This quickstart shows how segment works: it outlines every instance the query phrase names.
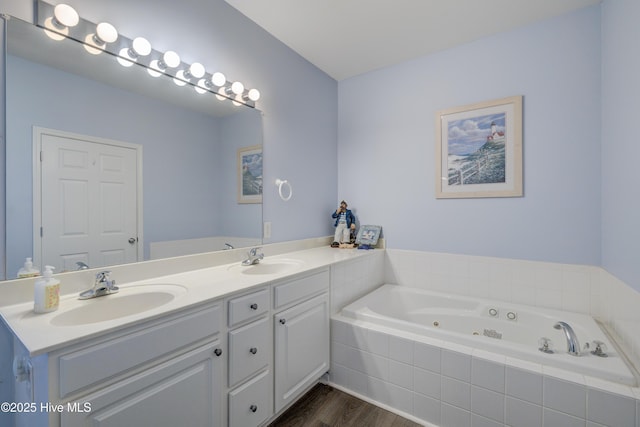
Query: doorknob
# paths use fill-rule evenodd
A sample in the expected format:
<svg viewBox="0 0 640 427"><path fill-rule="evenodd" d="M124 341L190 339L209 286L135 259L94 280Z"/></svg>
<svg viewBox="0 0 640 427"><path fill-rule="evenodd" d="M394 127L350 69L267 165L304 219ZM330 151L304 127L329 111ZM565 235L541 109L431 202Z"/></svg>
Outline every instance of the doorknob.
<svg viewBox="0 0 640 427"><path fill-rule="evenodd" d="M132 237L128 239L128 242L133 245L137 240L137 239Z"/></svg>

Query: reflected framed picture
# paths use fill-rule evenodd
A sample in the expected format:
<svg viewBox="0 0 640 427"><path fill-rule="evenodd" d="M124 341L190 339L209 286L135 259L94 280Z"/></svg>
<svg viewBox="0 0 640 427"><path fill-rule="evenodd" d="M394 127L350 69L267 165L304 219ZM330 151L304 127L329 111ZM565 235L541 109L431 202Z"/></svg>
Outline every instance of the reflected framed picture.
<svg viewBox="0 0 640 427"><path fill-rule="evenodd" d="M238 149L237 153L238 195L238 203L262 203L263 185L263 156L262 145L256 145Z"/></svg>
<svg viewBox="0 0 640 427"><path fill-rule="evenodd" d="M522 197L523 193L522 176L522 95L505 98L439 111L436 116L436 198Z"/></svg>

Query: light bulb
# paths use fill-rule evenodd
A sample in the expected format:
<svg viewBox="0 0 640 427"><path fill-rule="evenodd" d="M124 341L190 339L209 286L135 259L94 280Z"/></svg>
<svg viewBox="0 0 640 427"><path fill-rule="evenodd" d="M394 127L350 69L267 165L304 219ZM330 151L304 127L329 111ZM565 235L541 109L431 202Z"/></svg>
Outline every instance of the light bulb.
<svg viewBox="0 0 640 427"><path fill-rule="evenodd" d="M86 51L91 54L96 55L100 54L102 51L98 46L95 40L95 34L88 34L84 39L84 41L83 46Z"/></svg>
<svg viewBox="0 0 640 427"><path fill-rule="evenodd" d="M185 76L185 74L184 70L180 70L176 73L176 77L173 80L176 85L180 86L184 86L188 83L184 80L188 80L188 77Z"/></svg>
<svg viewBox="0 0 640 427"><path fill-rule="evenodd" d="M69 32L68 27L64 27L60 28L54 24L54 18L50 17L45 20L44 25L45 29L44 30L45 34L52 40L60 41L65 39Z"/></svg>
<svg viewBox="0 0 640 427"><path fill-rule="evenodd" d="M244 85L240 82L236 81L231 85L231 89L234 94L242 94L244 90Z"/></svg>
<svg viewBox="0 0 640 427"><path fill-rule="evenodd" d="M135 61L135 58L130 57L130 49L126 48L122 48L119 52L119 55L116 59L119 64L125 67L129 67L132 66Z"/></svg>
<svg viewBox="0 0 640 427"><path fill-rule="evenodd" d="M219 87L223 86L226 82L226 78L223 73L217 72L215 72L212 76L211 80L214 85Z"/></svg>
<svg viewBox="0 0 640 427"><path fill-rule="evenodd" d="M59 4L54 7L54 13L55 23L65 27L72 27L76 26L79 22L79 16L77 12L70 6L66 4Z"/></svg>
<svg viewBox="0 0 640 427"><path fill-rule="evenodd" d="M208 91L210 83L205 79L204 78L199 80L197 84L194 88L196 92L200 94L204 94Z"/></svg>
<svg viewBox="0 0 640 427"><path fill-rule="evenodd" d="M258 101L260 98L260 93L257 89L253 88L254 89L250 89L248 93L248 98L252 101Z"/></svg>
<svg viewBox="0 0 640 427"><path fill-rule="evenodd" d="M172 51L166 51L162 56L162 60L155 60L151 61L150 66L147 70L149 74L153 77L158 77L168 68L173 68L177 67L180 63L180 57L176 52Z"/></svg>
<svg viewBox="0 0 640 427"><path fill-rule="evenodd" d="M151 45L145 38L141 37L136 37L132 42L131 48L123 48L119 51L119 55L116 60L123 66L128 67L132 65L141 56L146 56L150 54L151 50ZM152 72L149 70L150 74Z"/></svg>
<svg viewBox="0 0 640 427"><path fill-rule="evenodd" d="M96 55L101 53L106 46L106 43L112 43L116 41L118 37L118 32L110 23L102 22L97 25L95 34L90 34L85 37L84 42L84 47L87 52Z"/></svg>
<svg viewBox="0 0 640 427"><path fill-rule="evenodd" d="M58 41L65 39L69 32L69 27L76 26L79 22L79 16L75 10L71 6L64 4L60 4L54 7L54 16L45 19L44 26L45 27L44 31L47 36L52 39Z"/></svg>
<svg viewBox="0 0 640 427"><path fill-rule="evenodd" d="M205 74L205 67L200 63L196 62L192 64L191 65L188 70L188 74L193 77L198 79L202 78Z"/></svg>
<svg viewBox="0 0 640 427"><path fill-rule="evenodd" d="M143 37L136 37L132 43L132 49L137 55L142 56L148 56L151 52L151 45L148 40Z"/></svg>
<svg viewBox="0 0 640 427"><path fill-rule="evenodd" d="M118 37L118 33L114 26L106 22L102 22L97 25L96 30L96 37L103 43L101 44L108 43L114 43Z"/></svg>
<svg viewBox="0 0 640 427"><path fill-rule="evenodd" d="M164 65L165 68L176 68L180 63L180 58L178 54L176 52L172 51L168 51L163 54L162 62L164 64L159 64L160 66Z"/></svg>
<svg viewBox="0 0 640 427"><path fill-rule="evenodd" d="M228 97L224 95L226 95L226 88L223 86L218 89L218 94L216 94L216 97L217 99L222 101L223 100L228 99Z"/></svg>
<svg viewBox="0 0 640 427"><path fill-rule="evenodd" d="M147 68L147 71L150 76L154 77L158 77L162 75L163 68L160 68L159 62L161 61L157 60L152 60L149 65L149 68Z"/></svg>

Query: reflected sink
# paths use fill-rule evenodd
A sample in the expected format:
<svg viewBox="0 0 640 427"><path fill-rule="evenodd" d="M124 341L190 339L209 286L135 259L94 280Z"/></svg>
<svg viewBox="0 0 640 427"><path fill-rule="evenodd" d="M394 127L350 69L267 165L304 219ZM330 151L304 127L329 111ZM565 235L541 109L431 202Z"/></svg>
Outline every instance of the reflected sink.
<svg viewBox="0 0 640 427"><path fill-rule="evenodd" d="M52 318L50 323L55 326L75 326L113 320L150 310L172 302L175 298L186 293L187 289L183 286L171 284L150 284L144 285L121 286L118 293L85 300L78 300L74 301L76 306L66 310L62 310ZM74 300L68 300L68 304Z"/></svg>
<svg viewBox="0 0 640 427"><path fill-rule="evenodd" d="M266 275L288 273L286 272L294 271L302 267L304 263L301 261L293 259L276 259L272 260L261 260L258 264L247 266L236 264L229 267L229 271L236 271L242 274L253 275Z"/></svg>

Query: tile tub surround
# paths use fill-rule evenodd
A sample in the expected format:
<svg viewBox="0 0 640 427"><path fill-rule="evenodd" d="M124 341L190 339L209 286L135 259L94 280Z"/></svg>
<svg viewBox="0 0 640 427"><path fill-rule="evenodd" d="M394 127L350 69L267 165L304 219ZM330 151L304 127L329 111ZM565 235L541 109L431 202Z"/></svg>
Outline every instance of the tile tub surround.
<svg viewBox="0 0 640 427"><path fill-rule="evenodd" d="M330 294L331 302L330 307L331 315L335 314L347 305L367 294L383 284L382 280L384 276L385 255L383 251L364 251L369 252L371 256L355 258L348 263L336 264L332 266L331 273L331 290Z"/></svg>
<svg viewBox="0 0 640 427"><path fill-rule="evenodd" d="M486 426L540 427L579 426L599 427L603 426L640 427L640 389L612 383L470 348L382 327L367 327L366 323L351 320L335 315L331 323L331 383L410 418L419 420L427 425L447 427Z"/></svg>

